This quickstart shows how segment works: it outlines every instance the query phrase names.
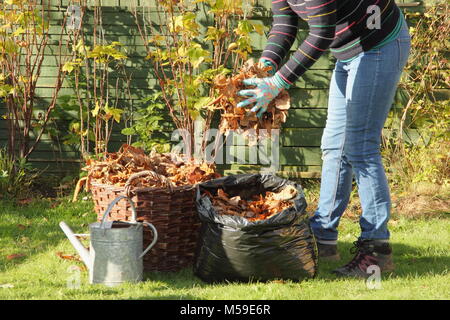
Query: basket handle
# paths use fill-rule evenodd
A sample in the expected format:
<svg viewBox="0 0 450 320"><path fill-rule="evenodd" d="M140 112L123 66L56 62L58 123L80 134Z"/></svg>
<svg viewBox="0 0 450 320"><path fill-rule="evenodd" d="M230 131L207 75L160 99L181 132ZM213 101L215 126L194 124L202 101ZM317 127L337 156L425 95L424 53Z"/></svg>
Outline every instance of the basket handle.
<svg viewBox="0 0 450 320"><path fill-rule="evenodd" d="M173 188L174 186L171 180L166 177L155 172L150 170L145 170L147 171L143 171L130 175L125 185L125 194L130 197L131 197L131 183L136 179L145 176L149 176L158 180L167 186L170 192L173 192Z"/></svg>

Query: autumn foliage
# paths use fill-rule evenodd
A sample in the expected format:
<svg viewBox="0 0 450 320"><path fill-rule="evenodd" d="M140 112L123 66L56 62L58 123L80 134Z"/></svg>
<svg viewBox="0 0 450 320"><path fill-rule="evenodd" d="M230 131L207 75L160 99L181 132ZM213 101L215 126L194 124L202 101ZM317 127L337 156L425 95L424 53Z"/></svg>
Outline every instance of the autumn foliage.
<svg viewBox="0 0 450 320"><path fill-rule="evenodd" d="M250 111L244 107L237 107L238 103L247 98L239 96L238 92L246 88L242 82L244 79L253 78L263 78L269 76L268 72L271 67L266 67L259 64L250 59L243 65L238 74L228 77L224 75L220 75L215 78L214 85L218 90L220 95L216 102L216 108L221 111L221 121L219 126L220 132L226 132L230 130L235 130L246 133L253 129L258 135L260 129L266 129L269 133L271 129L279 129L283 123L287 121L287 114L290 107L290 98L288 92L284 90L269 105L261 120L257 118L255 113Z"/></svg>
<svg viewBox="0 0 450 320"><path fill-rule="evenodd" d="M268 192L264 195L255 195L252 199L248 200L243 199L239 196L230 197L224 190L218 188L216 196L207 191L203 191L211 200L215 210L220 214L225 215L231 215L243 217L250 221L258 221L267 219L278 213L294 205L291 200L297 195L297 191L293 186L288 186L279 192Z"/></svg>
<svg viewBox="0 0 450 320"><path fill-rule="evenodd" d="M93 182L121 187L125 185L131 175L137 173L150 170L162 176L169 178L173 185L180 186L194 184L219 177L219 174L215 172L215 165L204 163L199 164L194 162L184 161L182 157L174 154L164 154L152 152L148 155L141 149L124 144L117 153L107 153L104 159L100 160L88 159L87 166L82 169L88 172L88 185ZM134 187L163 187L162 181L154 176L147 176L136 180L132 183Z"/></svg>

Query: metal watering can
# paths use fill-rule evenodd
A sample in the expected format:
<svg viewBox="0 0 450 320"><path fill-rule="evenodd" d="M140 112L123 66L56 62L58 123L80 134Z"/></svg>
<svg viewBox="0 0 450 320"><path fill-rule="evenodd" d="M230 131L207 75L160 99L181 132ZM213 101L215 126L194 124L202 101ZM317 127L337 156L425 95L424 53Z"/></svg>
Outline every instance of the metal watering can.
<svg viewBox="0 0 450 320"><path fill-rule="evenodd" d="M131 198L124 196L119 196L111 202L104 214L101 222L96 222L89 225L90 233L90 250L88 251L77 238L71 229L65 222L61 221L59 225L68 238L71 243L78 252L82 260L86 265L89 271L90 284L100 283L109 286L113 286L118 285L124 282L137 282L142 281L143 275L143 256L154 246L157 241L157 230L152 224L145 222L141 223L136 221L136 210ZM127 199L131 205L132 213L132 217L130 222L114 221L106 221L106 218L115 204L122 199ZM154 238L151 244L143 251L143 223L152 229Z"/></svg>

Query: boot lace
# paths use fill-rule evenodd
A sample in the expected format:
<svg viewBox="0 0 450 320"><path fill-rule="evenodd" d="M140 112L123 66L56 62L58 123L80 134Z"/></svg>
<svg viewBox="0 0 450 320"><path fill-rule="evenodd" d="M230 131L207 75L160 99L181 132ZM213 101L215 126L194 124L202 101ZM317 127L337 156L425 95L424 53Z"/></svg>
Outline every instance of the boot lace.
<svg viewBox="0 0 450 320"><path fill-rule="evenodd" d="M366 270L369 265L377 264L376 257L372 256L371 252L364 243L364 240L358 240L353 242L353 246L350 250L350 253L355 254L354 258L346 265L343 267L349 270L357 267L362 270Z"/></svg>

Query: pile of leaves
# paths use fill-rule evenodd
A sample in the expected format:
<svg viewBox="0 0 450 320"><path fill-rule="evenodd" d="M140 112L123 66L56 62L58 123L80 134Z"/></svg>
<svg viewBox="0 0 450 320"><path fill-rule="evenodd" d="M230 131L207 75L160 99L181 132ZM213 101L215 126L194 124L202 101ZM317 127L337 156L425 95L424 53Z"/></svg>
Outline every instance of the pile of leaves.
<svg viewBox="0 0 450 320"><path fill-rule="evenodd" d="M215 104L215 108L221 110L221 119L219 129L223 134L231 130L250 135L255 134L259 135L261 129L266 129L269 135L271 129L279 129L283 123L287 121L287 114L290 107L290 97L287 91L283 90L269 105L261 120L256 117L256 113L249 111L251 108L237 107L237 104L248 98L237 95L239 91L245 89L250 89L251 86L244 87L243 80L249 78L262 78L270 76L268 72L271 67L266 67L249 59L242 67L239 73L231 77L223 75L217 76L214 80L214 87L219 90L220 95Z"/></svg>
<svg viewBox="0 0 450 320"><path fill-rule="evenodd" d="M248 200L243 199L239 196L230 197L223 189L217 189L217 195L212 195L209 191L204 191L206 195L210 198L214 208L219 214L226 215L231 215L243 217L250 221L258 221L267 219L276 214L294 205L291 200L297 195L297 191L293 186L288 186L278 193L272 192L268 192L264 195L255 195L252 199Z"/></svg>
<svg viewBox="0 0 450 320"><path fill-rule="evenodd" d="M169 179L174 186L180 186L194 184L210 180L219 177L219 174L215 172L215 167L213 164L189 162L183 160L181 156L173 154L152 152L148 155L141 149L124 144L117 153L107 153L102 160L87 159L87 166L82 169L88 172L87 181L88 186L93 182L121 187L125 185L131 175L137 173L149 170ZM154 176L143 176L133 181L132 186L137 187L163 187L166 183Z"/></svg>

